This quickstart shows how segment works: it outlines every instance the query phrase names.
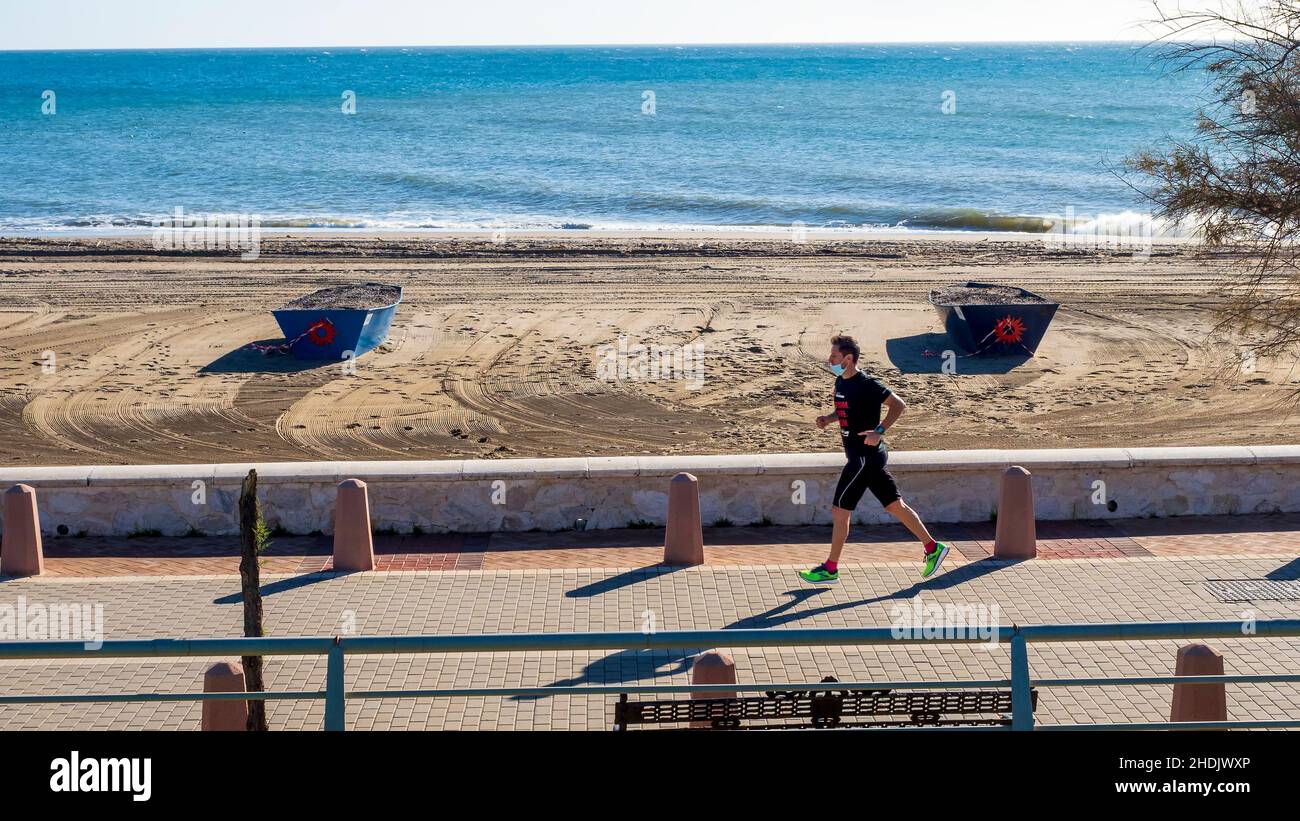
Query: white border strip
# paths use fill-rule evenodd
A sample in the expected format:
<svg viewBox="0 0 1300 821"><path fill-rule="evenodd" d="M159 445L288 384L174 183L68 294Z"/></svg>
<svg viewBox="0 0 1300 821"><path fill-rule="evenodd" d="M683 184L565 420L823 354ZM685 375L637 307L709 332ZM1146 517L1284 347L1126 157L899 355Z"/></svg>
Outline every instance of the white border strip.
<svg viewBox="0 0 1300 821"><path fill-rule="evenodd" d="M260 483L312 482L335 483L350 478L381 482L471 481L515 479L667 477L683 471L699 475L794 475L812 472L833 472L842 469L845 459L841 452L784 454L593 457L535 459L291 462L124 466L28 467L0 468L0 487L22 482L44 487L145 485L202 479L218 484L239 483L250 468L257 468ZM1114 469L1161 467L1182 468L1217 465L1300 464L1300 445L1154 447L1010 450L903 451L890 453L890 469L906 473L930 471L986 471L1017 465L1033 470Z"/></svg>

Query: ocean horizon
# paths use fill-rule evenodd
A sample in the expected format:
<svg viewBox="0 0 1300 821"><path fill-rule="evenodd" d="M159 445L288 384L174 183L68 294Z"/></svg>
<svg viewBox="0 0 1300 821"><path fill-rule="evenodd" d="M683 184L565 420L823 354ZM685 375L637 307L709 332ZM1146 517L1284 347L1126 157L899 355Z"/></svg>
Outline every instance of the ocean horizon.
<svg viewBox="0 0 1300 821"><path fill-rule="evenodd" d="M0 155L6 158L6 191L0 198L0 233L140 233L182 209L188 215L256 215L263 229L294 231L689 231L801 229L813 232L1056 230L1068 216L1070 230L1120 228L1145 219L1148 206L1122 175L1123 159L1139 149L1190 133L1205 91L1199 74L1165 72L1151 48L1135 43L875 44L871 45L427 47L0 52Z"/></svg>

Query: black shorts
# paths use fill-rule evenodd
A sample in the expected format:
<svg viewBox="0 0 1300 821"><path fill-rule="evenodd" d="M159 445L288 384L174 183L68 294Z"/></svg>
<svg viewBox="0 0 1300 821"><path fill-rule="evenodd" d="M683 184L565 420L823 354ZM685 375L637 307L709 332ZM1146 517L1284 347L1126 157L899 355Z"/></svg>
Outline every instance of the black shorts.
<svg viewBox="0 0 1300 821"><path fill-rule="evenodd" d="M865 491L870 490L884 508L901 498L896 482L886 467L887 455L879 450L861 455L851 455L840 476L833 499L833 506L852 511L856 508Z"/></svg>

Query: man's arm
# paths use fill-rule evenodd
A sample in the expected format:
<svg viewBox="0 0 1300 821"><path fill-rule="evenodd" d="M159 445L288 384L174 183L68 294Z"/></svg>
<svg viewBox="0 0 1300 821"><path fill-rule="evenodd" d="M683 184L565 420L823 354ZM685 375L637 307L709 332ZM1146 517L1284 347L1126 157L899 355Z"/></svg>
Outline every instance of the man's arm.
<svg viewBox="0 0 1300 821"><path fill-rule="evenodd" d="M891 393L884 401L884 404L888 410L885 418L881 424L886 430L890 429L893 425L903 414L907 407L906 402L895 394Z"/></svg>
<svg viewBox="0 0 1300 821"><path fill-rule="evenodd" d="M905 401L891 393L882 403L888 410L885 418L880 425L887 431L901 416L907 407ZM865 431L861 434L864 438L865 445L873 446L879 443L882 435L873 431Z"/></svg>

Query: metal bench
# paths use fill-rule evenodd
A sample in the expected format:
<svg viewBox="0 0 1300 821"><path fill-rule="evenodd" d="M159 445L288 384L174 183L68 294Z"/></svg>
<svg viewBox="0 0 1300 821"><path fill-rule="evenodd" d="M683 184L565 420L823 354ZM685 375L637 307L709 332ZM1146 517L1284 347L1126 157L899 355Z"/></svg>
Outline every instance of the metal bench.
<svg viewBox="0 0 1300 821"><path fill-rule="evenodd" d="M616 730L625 731L631 725L686 724L692 722L708 722L711 729L796 729L850 727L873 728L899 727L1004 726L1011 725L1012 698L1009 690L985 691L966 690L946 691L838 690L830 688L823 691L767 691L763 696L651 701L629 701L627 694L621 694L615 706L614 722ZM1032 704L1037 707L1037 689L1031 689ZM822 683L837 684L835 677L826 677Z"/></svg>

